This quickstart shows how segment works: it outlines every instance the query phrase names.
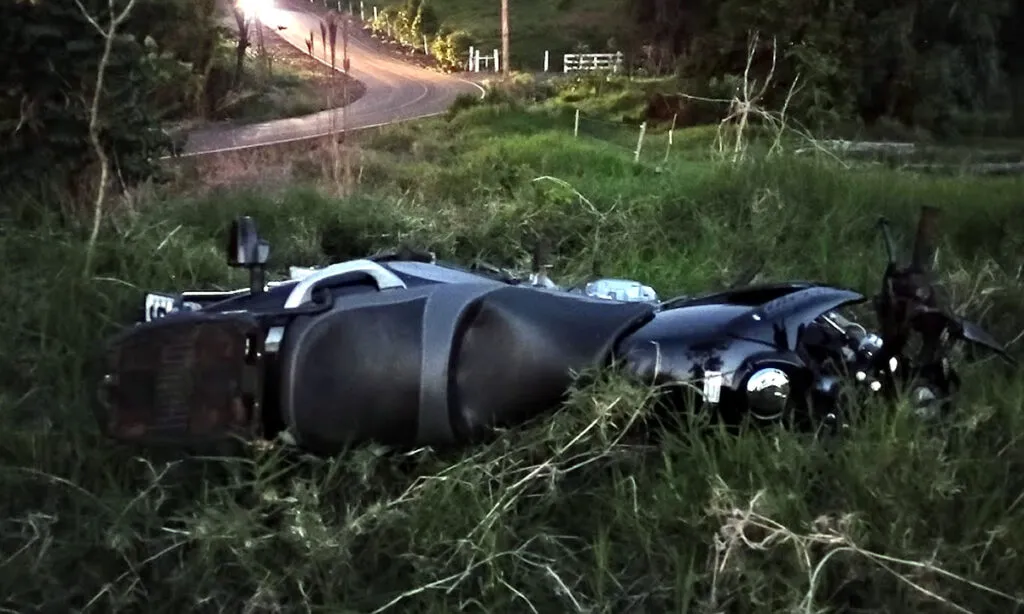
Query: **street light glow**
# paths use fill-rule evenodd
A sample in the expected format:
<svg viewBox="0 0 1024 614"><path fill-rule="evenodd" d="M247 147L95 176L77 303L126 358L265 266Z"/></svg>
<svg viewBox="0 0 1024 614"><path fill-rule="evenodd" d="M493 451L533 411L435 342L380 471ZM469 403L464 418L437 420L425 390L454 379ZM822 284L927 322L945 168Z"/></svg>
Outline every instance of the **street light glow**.
<svg viewBox="0 0 1024 614"><path fill-rule="evenodd" d="M236 4L238 8L246 17L255 19L265 23L270 20L275 12L275 8L273 4L273 0L237 0Z"/></svg>

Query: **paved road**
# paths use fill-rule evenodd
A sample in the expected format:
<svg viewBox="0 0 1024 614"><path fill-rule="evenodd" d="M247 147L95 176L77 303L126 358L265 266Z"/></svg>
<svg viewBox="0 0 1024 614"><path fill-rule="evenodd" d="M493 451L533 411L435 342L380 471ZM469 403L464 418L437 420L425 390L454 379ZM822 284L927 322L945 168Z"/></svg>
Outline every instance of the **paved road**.
<svg viewBox="0 0 1024 614"><path fill-rule="evenodd" d="M369 127L443 113L458 95L464 93L483 93L479 86L468 81L408 64L377 51L364 32L354 25L350 29L349 45L350 75L364 84L366 88L364 96L348 106L347 110L334 109L303 116L240 126L205 127L189 135L182 155L191 155L280 143L325 135L340 129L343 123L350 129ZM310 31L315 31L319 56L319 17L308 13L282 9L275 12L273 23L267 22L270 27L287 26L277 33L294 46L306 53L305 39ZM339 31L337 47L337 63L341 64L341 35Z"/></svg>

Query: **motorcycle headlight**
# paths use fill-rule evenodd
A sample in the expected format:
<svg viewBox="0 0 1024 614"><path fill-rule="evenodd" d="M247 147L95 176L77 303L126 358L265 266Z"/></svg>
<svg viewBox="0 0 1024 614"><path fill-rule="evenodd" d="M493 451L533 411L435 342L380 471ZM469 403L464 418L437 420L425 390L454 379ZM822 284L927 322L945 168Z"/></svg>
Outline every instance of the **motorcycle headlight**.
<svg viewBox="0 0 1024 614"><path fill-rule="evenodd" d="M746 388L746 394L749 408L755 417L762 420L774 420L781 417L789 400L790 392L790 377L783 371L776 368L763 368L754 372L747 381Z"/></svg>

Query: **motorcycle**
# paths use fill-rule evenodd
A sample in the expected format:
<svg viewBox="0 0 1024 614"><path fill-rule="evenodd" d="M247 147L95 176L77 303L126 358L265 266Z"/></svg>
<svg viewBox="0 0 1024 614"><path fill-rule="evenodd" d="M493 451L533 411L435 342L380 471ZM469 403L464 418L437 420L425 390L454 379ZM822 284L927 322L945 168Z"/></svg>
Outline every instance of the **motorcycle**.
<svg viewBox="0 0 1024 614"><path fill-rule="evenodd" d="M958 341L982 346L1013 362L1003 345L978 325L952 314L931 279L939 210L923 207L910 263L899 265L887 220L879 223L889 259L873 306L879 325L874 333L844 313L868 298L852 290L804 281L739 285L702 295L660 300L653 288L629 279L599 279L578 288L559 288L538 265L526 279L489 266L462 267L437 260L433 254L402 250L316 268L292 267L288 280L266 282L269 244L259 236L254 220L244 216L232 222L227 247L228 265L249 271L249 288L225 292L148 293L142 320L114 337L108 346L97 417L104 434L122 442L186 446L235 440L283 439L313 453L332 454L352 445L374 442L397 447L463 445L483 440L497 429L516 426L559 406L580 371L614 365L642 382L655 385L671 408L709 412L727 422L787 423L833 429L843 427L846 400L854 393L893 399L907 393L916 409L933 412L948 404L961 384L948 351Z"/></svg>

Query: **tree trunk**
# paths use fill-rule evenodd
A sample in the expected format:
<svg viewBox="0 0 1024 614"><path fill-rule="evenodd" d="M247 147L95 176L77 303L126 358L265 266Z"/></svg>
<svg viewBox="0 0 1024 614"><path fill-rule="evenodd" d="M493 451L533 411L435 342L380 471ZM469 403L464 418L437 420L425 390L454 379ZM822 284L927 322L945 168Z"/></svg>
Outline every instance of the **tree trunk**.
<svg viewBox="0 0 1024 614"><path fill-rule="evenodd" d="M238 39L236 49L236 59L233 80L233 87L238 87L241 82L244 68L244 60L246 51L249 46L249 26L248 21L243 13L236 8L234 14L238 28Z"/></svg>

